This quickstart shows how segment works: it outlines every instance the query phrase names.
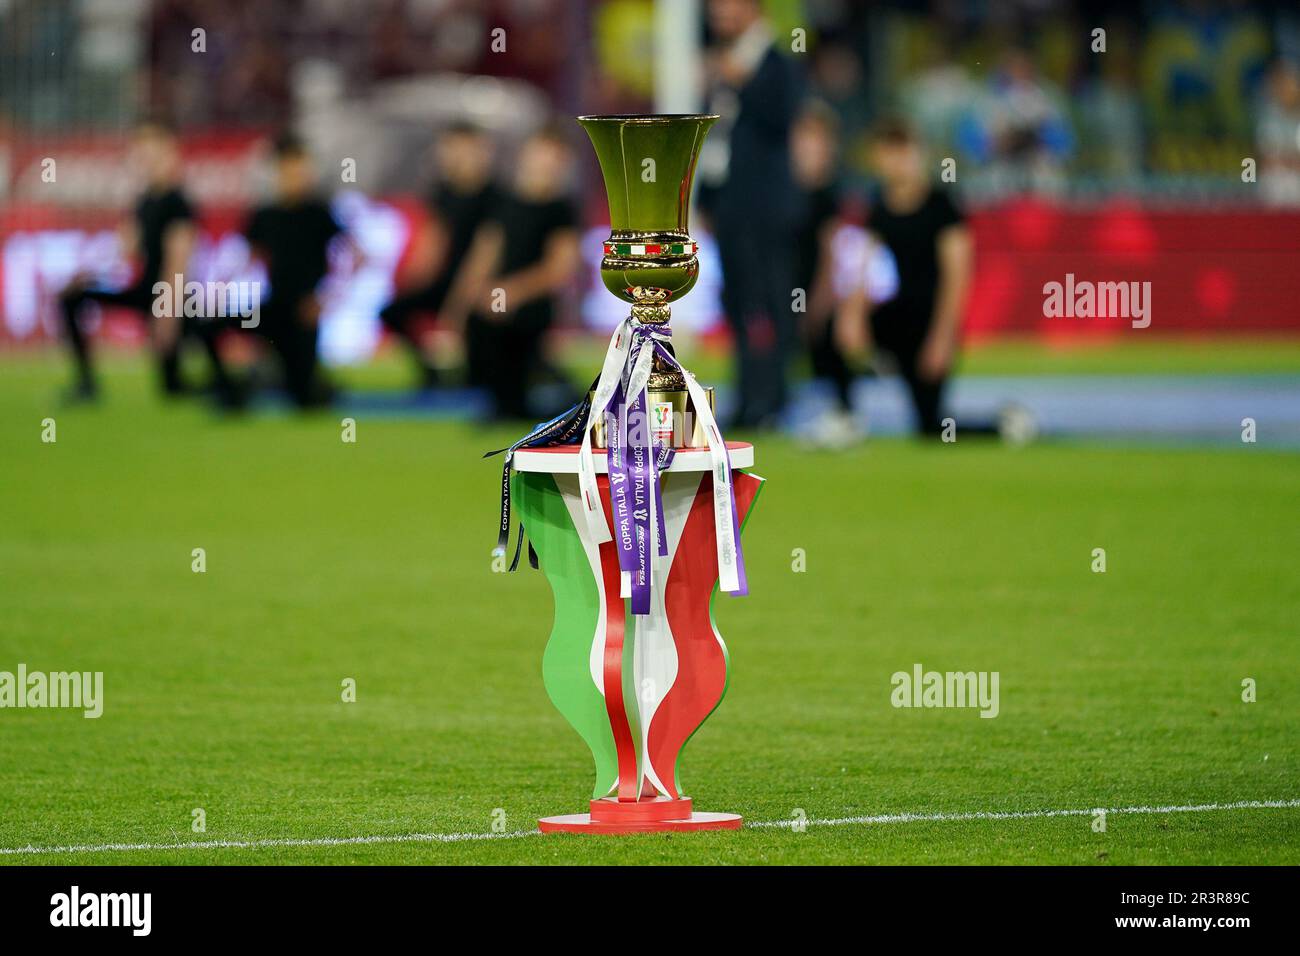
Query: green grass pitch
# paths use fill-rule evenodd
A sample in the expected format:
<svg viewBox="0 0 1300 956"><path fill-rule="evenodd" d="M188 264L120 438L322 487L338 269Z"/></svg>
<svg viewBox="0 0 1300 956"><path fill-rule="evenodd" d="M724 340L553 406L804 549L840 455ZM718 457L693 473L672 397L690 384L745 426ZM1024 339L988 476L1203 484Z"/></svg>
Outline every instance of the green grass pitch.
<svg viewBox="0 0 1300 956"><path fill-rule="evenodd" d="M1111 815L1099 833L1091 815L826 824L713 834L606 838L529 835L489 840L496 819L510 832L532 830L537 816L584 811L592 774L587 752L545 697L539 669L552 608L542 575L491 570L499 462L478 457L511 436L462 424L358 418L356 444L342 443L338 414L218 421L195 404L161 405L139 367L115 362L102 408L62 411L51 401L65 370L50 358L0 362L0 669L104 671L106 708L98 721L69 710L0 710L0 848L284 840L284 845L0 854L0 863L1300 863L1300 806ZM756 472L770 480L744 538L752 596L715 600L716 621L732 652L729 694L684 752L682 778L699 809L741 812L751 822L914 813L928 815L1290 801L1300 798L1300 670L1297 496L1300 457L1263 448L1146 450L1045 442L1019 451L970 440L946 447L879 439L848 455L814 455L773 437L760 443ZM892 708L890 676L919 662L928 669L1000 672L1000 715L983 720L973 711ZM295 841L460 833L456 840L296 845ZM41 419L56 418L57 443L41 443ZM191 572L191 550L205 548L207 573ZM1107 573L1090 571L1096 547L1107 550ZM1242 679L1257 681L1257 702L1242 702ZM341 701L343 679L356 680L357 702ZM206 832L191 830L194 809L205 811ZM795 548L806 554L806 572L791 570Z"/></svg>

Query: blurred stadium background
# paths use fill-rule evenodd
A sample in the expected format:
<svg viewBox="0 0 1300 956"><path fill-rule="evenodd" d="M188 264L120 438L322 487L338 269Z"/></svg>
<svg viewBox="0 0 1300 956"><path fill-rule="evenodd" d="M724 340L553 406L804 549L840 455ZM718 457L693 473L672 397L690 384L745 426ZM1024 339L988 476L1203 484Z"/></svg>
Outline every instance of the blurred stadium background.
<svg viewBox="0 0 1300 956"><path fill-rule="evenodd" d="M865 130L885 111L902 111L925 133L932 157L956 159L956 190L971 216L978 264L964 324L971 357L954 395L955 408L978 410L1014 398L1034 407L1046 430L1232 437L1240 402L1271 402L1273 440L1300 441L1295 380L1251 382L1240 373L1297 371L1300 227L1300 14L1287 3L1105 2L898 3L774 0L766 5L777 38L804 29L811 91L838 113L845 147L837 181L848 249L867 188ZM30 358L59 337L55 295L78 270L122 280L132 268L112 236L139 185L127 163L129 130L142 116L164 117L180 130L187 186L202 222L193 276L243 276L243 220L268 189L267 138L292 127L308 140L339 218L366 252L364 269L336 287L322 319L320 349L326 363L382 369L389 350L376 312L428 264L420 240L432 172L429 149L442 128L467 119L493 132L503 174L521 138L552 114L698 110L706 16L697 0L562 2L558 0L283 0L274 4L210 0L0 0L0 354ZM1041 287L1066 275L1153 283L1154 322L1142 331L1121 320L1044 318ZM561 314L557 351L586 378L596 337L618 319L618 303L601 290L593 256L587 254ZM701 337L701 377L725 380L726 325L721 319L717 258L704 222L698 223L705 256L701 287L675 310L675 327ZM590 152L575 134L579 168L571 183L584 213L584 254L605 236L603 191ZM877 434L907 424L902 392L873 382L868 402ZM144 326L106 311L99 339L128 351L144 342ZM401 376L343 374L344 382L401 384ZM42 159L58 156L58 188L42 180ZM1105 53L1089 50L1098 28L1105 30ZM505 29L504 51L490 48L494 28ZM340 181L344 161L355 161L355 182ZM1169 373L1142 386L1131 372ZM204 52L194 53L195 30L203 31Z"/></svg>
<svg viewBox="0 0 1300 956"><path fill-rule="evenodd" d="M412 392L412 363L376 318L382 304L425 274L433 145L442 131L466 119L492 132L500 178L513 173L520 140L554 116L572 130L583 252L549 348L574 384L591 379L619 305L595 275L606 202L591 148L569 118L580 113L695 109L708 43L703 0L0 0L0 669L105 671L104 720L31 709L0 713L0 862L520 862L1297 863L1297 853L1296 449L1300 442L1300 13L1292 3L1179 0L884 3L778 0L765 4L777 38L808 31L801 63L843 130L837 256L860 248L871 124L899 110L925 130L933 160L952 157L975 239L975 271L952 402L958 420L1018 401L1038 416L1044 440L1016 451L986 440L940 445L891 438L909 427L906 393L893 376L862 377L856 391L873 436L839 455L809 453L797 436L830 400L800 358L786 432L762 435L756 470L770 481L744 542L752 596L714 603L736 670L727 700L685 755L683 774L702 808L738 811L769 826L693 840L409 840L405 834L484 834L504 809L511 831L586 803L590 760L538 680L551 598L541 575L493 573L499 463L479 456L518 437L520 425L482 423L482 397L458 385L463 347L433 314L420 318L452 387ZM106 307L95 327L107 386L98 405L59 405L69 374L55 297L79 270L121 284L136 267L114 235L141 187L129 135L147 115L175 124L199 227L193 277L252 275L244 222L273 186L269 140L291 127L308 143L336 214L366 255L359 271L330 278L319 349L342 390L331 415L286 415L272 388L242 418L158 397L143 323ZM734 394L716 244L701 216L691 226L704 248L701 285L673 311L681 356L727 403ZM1000 717L891 708L890 674L913 665L1003 673ZM1072 273L1082 279L1152 282L1152 320L1044 318L1043 285ZM961 819L879 826L779 827L804 810L810 820L938 811ZM1097 833L1087 808L1222 806L1224 810L1123 817ZM226 349L251 370L266 364L256 343L230 340ZM191 847L192 842L265 839L263 848ZM341 679L356 678L358 704L340 702ZM1259 682L1259 703L1242 703L1242 679ZM1258 421L1258 442L1242 442L1244 418ZM340 442L340 420L354 420L356 443ZM46 157L57 157L57 184L42 177Z"/></svg>

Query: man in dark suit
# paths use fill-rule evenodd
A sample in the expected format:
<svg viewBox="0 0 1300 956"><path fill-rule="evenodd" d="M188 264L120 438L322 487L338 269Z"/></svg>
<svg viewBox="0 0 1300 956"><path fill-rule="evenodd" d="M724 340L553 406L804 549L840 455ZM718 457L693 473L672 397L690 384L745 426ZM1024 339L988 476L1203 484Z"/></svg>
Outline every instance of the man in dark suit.
<svg viewBox="0 0 1300 956"><path fill-rule="evenodd" d="M738 401L731 424L744 427L773 425L787 401L787 365L796 343L791 253L800 212L800 195L790 169L789 135L803 102L802 72L792 58L778 51L758 0L710 0L709 23L716 45L709 58L710 91L709 108L722 117L706 142L700 163L700 204L717 239L723 272L723 306L735 340Z"/></svg>

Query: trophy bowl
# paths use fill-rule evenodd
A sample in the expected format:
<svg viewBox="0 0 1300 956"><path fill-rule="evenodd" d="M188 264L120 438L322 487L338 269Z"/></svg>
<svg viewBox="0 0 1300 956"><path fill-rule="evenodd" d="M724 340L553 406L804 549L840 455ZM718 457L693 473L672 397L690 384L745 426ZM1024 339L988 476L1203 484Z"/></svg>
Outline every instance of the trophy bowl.
<svg viewBox="0 0 1300 956"><path fill-rule="evenodd" d="M684 115L588 115L577 118L593 143L605 183L612 231L604 246L600 273L607 289L625 302L650 306L670 302L689 292L698 277L697 247L688 233L689 204L694 171L705 135L718 117L710 114ZM654 321L654 309L646 309L638 319Z"/></svg>

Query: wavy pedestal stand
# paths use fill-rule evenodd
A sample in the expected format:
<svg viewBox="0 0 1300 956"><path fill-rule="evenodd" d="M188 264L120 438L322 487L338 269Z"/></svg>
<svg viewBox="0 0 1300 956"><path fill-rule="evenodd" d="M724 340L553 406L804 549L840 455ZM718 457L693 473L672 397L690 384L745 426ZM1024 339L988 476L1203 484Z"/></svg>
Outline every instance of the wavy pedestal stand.
<svg viewBox="0 0 1300 956"><path fill-rule="evenodd" d="M685 743L719 704L727 687L727 649L712 620L711 605L718 578L710 457L707 449L680 449L661 479L668 556L653 549L651 614L635 617L620 593L620 571L614 542L594 543L580 509L577 447L563 446L516 451L511 493L555 598L555 622L543 659L544 682L551 700L591 749L597 774L589 813L549 817L538 821L543 832L629 833L740 828L742 818L737 814L696 812L682 790L676 766ZM753 465L753 445L729 441L738 514L742 529L764 480L739 470ZM612 528L605 457L595 456L601 497Z"/></svg>

